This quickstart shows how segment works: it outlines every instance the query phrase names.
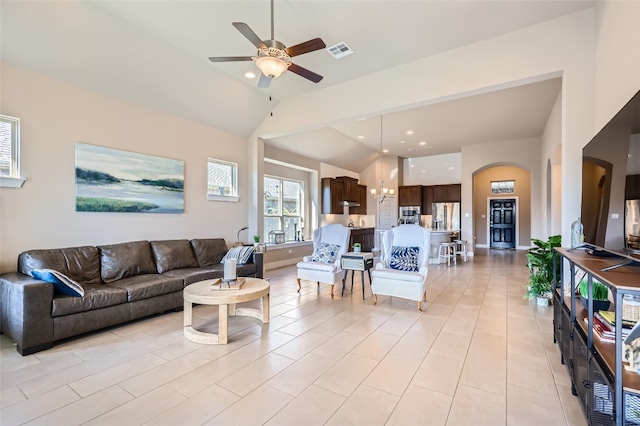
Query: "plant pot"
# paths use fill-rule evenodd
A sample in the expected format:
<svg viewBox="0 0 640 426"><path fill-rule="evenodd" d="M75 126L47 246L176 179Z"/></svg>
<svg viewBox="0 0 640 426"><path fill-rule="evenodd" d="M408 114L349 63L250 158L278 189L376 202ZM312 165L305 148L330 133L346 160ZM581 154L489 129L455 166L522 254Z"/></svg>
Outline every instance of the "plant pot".
<svg viewBox="0 0 640 426"><path fill-rule="evenodd" d="M610 305L610 301L608 300L593 300L593 308L594 312L601 311L601 310L605 311L609 309ZM588 309L588 299L584 297L581 294L580 299L582 304L585 309Z"/></svg>
<svg viewBox="0 0 640 426"><path fill-rule="evenodd" d="M543 296L539 296L535 298L538 306L548 307L549 305L549 298Z"/></svg>

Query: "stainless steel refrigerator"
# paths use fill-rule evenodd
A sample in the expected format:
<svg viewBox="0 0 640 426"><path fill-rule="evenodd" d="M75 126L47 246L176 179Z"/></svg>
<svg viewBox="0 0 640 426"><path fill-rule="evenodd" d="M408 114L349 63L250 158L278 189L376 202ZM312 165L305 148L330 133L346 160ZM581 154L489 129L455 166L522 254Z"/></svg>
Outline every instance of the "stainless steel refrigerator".
<svg viewBox="0 0 640 426"><path fill-rule="evenodd" d="M634 200L626 200L625 209L625 249L630 253L640 254L640 199Z"/></svg>
<svg viewBox="0 0 640 426"><path fill-rule="evenodd" d="M460 202L451 202L449 203L433 203L432 208L432 219L433 223L432 228L433 231L459 231L461 222L460 209Z"/></svg>

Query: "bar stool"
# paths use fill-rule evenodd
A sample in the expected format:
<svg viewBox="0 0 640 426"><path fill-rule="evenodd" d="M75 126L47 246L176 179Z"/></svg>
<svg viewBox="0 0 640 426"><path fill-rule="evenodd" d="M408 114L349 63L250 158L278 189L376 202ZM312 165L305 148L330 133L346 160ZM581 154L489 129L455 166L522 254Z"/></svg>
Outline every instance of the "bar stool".
<svg viewBox="0 0 640 426"><path fill-rule="evenodd" d="M465 240L456 240L454 241L455 247L454 257L460 254L466 264L467 260L467 241Z"/></svg>
<svg viewBox="0 0 640 426"><path fill-rule="evenodd" d="M448 267L449 265L450 267L451 259L453 259L454 265L457 265L455 251L456 247L454 242L442 242L439 246L439 264L441 259L446 259Z"/></svg>

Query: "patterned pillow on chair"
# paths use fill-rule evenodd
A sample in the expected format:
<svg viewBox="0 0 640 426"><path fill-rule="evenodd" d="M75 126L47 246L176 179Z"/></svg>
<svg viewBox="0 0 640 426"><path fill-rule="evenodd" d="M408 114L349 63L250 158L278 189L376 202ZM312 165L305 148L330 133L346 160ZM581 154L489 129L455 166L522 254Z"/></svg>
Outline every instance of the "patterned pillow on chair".
<svg viewBox="0 0 640 426"><path fill-rule="evenodd" d="M408 272L419 272L418 262L419 247L411 247L393 246L391 252L389 263L390 268L393 269Z"/></svg>
<svg viewBox="0 0 640 426"><path fill-rule="evenodd" d="M319 242L315 249L311 259L312 262L329 263L333 263L340 246L335 244L330 244L322 242Z"/></svg>

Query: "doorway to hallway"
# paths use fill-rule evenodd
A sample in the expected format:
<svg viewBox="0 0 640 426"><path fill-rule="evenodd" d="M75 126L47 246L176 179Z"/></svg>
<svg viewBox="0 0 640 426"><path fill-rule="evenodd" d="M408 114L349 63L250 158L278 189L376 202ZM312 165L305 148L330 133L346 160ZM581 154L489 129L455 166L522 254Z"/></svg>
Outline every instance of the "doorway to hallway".
<svg viewBox="0 0 640 426"><path fill-rule="evenodd" d="M490 248L516 248L516 199L504 199L490 199L490 220L489 224L490 242Z"/></svg>

